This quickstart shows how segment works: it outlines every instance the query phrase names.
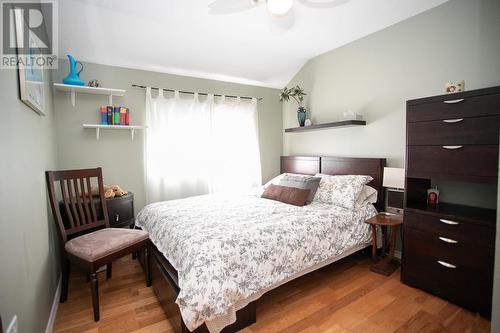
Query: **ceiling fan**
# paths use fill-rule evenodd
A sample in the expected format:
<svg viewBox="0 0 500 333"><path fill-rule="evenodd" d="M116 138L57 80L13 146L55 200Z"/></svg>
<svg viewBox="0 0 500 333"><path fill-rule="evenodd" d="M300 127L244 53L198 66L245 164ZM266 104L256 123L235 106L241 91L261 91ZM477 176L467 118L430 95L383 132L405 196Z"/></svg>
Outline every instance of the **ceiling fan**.
<svg viewBox="0 0 500 333"><path fill-rule="evenodd" d="M228 14L235 13L251 9L265 3L269 13L277 17L283 17L290 13L294 4L294 0L216 0L209 5L209 12L212 14ZM339 6L351 0L297 0L303 5L310 8L330 8Z"/></svg>

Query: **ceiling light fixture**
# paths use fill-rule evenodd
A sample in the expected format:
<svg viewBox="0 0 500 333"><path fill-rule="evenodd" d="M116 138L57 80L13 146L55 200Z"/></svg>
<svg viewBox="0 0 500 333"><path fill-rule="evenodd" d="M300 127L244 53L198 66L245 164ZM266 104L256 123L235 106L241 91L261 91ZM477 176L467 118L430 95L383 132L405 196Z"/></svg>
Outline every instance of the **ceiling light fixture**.
<svg viewBox="0 0 500 333"><path fill-rule="evenodd" d="M267 10L272 14L278 16L282 16L287 14L291 9L293 5L293 0L267 0L266 2L267 6Z"/></svg>

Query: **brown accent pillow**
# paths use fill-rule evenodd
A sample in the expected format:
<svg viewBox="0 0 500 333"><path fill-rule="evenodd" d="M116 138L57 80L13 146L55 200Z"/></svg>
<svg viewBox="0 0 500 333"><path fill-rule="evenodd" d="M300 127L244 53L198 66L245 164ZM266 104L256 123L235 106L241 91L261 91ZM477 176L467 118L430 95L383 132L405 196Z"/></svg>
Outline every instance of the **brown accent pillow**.
<svg viewBox="0 0 500 333"><path fill-rule="evenodd" d="M304 206L308 198L311 189L302 189L298 188L279 185L270 184L263 193L261 197L264 198L281 202L297 206Z"/></svg>

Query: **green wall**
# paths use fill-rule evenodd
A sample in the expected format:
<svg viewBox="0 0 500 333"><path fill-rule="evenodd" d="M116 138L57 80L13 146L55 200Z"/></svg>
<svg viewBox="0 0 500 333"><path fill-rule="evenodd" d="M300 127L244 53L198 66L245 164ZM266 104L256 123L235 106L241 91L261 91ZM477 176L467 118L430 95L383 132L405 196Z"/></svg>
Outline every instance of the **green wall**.
<svg viewBox="0 0 500 333"><path fill-rule="evenodd" d="M366 127L338 129L284 134L284 153L289 154L320 154L373 157L386 157L390 166L403 166L405 138L405 102L409 99L442 94L446 81L464 79L467 90L491 86L500 85L500 0L451 0L439 6L378 32L309 60L287 86L301 84L309 94L306 99L306 106L314 124L338 120L344 111L352 110L363 114L368 123ZM295 105L289 101L283 108L284 128L297 126Z"/></svg>
<svg viewBox="0 0 500 333"><path fill-rule="evenodd" d="M450 0L444 4L354 42L316 57L307 62L291 81L288 86L299 84L309 93L306 99L308 114L314 124L339 120L343 112L350 110L363 114L368 126L284 134L284 154L298 154L346 156L359 157L386 157L389 166L400 167L404 166L405 142L405 102L410 99L442 94L447 81L464 79L466 90L500 85L500 0ZM455 191L456 185L446 182L438 184L444 201L494 208L496 204L496 195L493 186L471 185L465 196ZM295 105L290 102L283 105L283 128L297 126Z"/></svg>
<svg viewBox="0 0 500 333"><path fill-rule="evenodd" d="M363 113L368 123L366 127L288 134L282 134L283 127L296 127L296 113L292 103L285 104L282 109L276 97L278 90L209 80L86 63L82 79L99 79L103 86L127 89L126 96L115 99L115 104L126 105L132 109L132 124L144 123L144 91L129 87L134 83L178 89L264 97L259 104L259 129L263 182L279 173L279 155L296 154L387 157L390 166L404 165L405 115L405 100L442 93L444 83L449 80L465 79L467 90L500 84L500 21L498 17L500 2L495 0L451 0L442 5L376 33L310 60L289 83L302 85L309 94L306 104L314 124L339 119L343 111L351 110ZM103 166L106 183L119 183L136 194L136 210L144 206L144 138L141 132L136 133L136 139L131 141L127 132L101 132L101 141L96 141L94 131L82 129L82 123L98 123L98 106L108 104L105 96L78 95L74 109L68 95L56 91L52 102L49 75L46 82L47 116L40 117L18 100L16 71L0 70L0 98L3 129L0 135L2 185L0 189L0 250L2 254L0 277L0 311L5 329L15 313L19 318L20 332L44 332L59 277L55 234L47 203L44 171L49 169ZM471 195L489 206L496 201L489 188L476 187ZM67 72L67 63L63 61L59 69L52 74L55 82L60 82ZM498 321L493 317L494 332ZM497 263L500 249L497 245ZM498 282L495 291L498 296Z"/></svg>
<svg viewBox="0 0 500 333"><path fill-rule="evenodd" d="M378 32L309 60L287 86L299 84L310 94L305 98L309 116L315 124L338 120L344 111L352 110L364 115L368 126L356 128L348 128L284 134L284 154L331 155L361 157L387 157L389 166L404 167L405 137L405 102L410 99L442 94L446 81L465 79L466 90L500 85L500 0L451 0L439 6ZM496 187L468 184L466 193L457 191L459 184L441 183L442 200L492 208L497 207ZM500 236L498 236L496 251L496 274L495 301L492 332L500 332ZM294 103L285 103L283 107L283 128L297 127L296 110Z"/></svg>
<svg viewBox="0 0 500 333"><path fill-rule="evenodd" d="M101 141L96 141L94 131L82 129L82 123L98 123L98 106L107 104L107 96L78 95L75 108L71 107L69 95L55 92L52 99L51 74L56 82L60 82L67 72L67 62L63 61L59 69L52 73L46 72L45 88L47 116L39 116L19 100L17 72L12 70L0 70L0 98L3 129L0 133L1 157L0 172L3 176L0 192L0 254L2 252L0 278L0 312L5 329L17 313L20 332L45 332L59 277L57 240L47 200L44 171L51 169L78 168L102 166L106 183L119 183L136 194L136 209L143 208L144 200L143 133L137 131L135 140L131 141L128 132L101 132ZM140 124L144 123L144 91L129 87L133 83L180 89L263 97L259 104L259 134L261 150L263 181L279 173L279 157L282 152L282 115L276 89L258 87L93 64L85 64L84 79L98 78L104 86L127 89L126 96L115 100L115 104L129 106L132 111L132 123Z"/></svg>
<svg viewBox="0 0 500 333"><path fill-rule="evenodd" d="M56 158L54 139L54 115L52 104L50 81L50 73L45 71L46 116L39 116L18 99L17 71L0 69L0 111L2 123L0 134L0 172L1 176L0 201L0 312L5 330L14 315L18 316L19 332L33 333L45 332L59 277L57 241L54 224L50 216L47 198L44 172L55 167Z"/></svg>
<svg viewBox="0 0 500 333"><path fill-rule="evenodd" d="M108 104L108 97L82 94L76 96L76 107L72 107L68 93L55 92L54 99L56 114L56 134L58 145L58 165L62 168L80 168L102 166L104 181L109 184L118 184L135 193L135 207L137 212L145 205L144 169L144 136L142 131L136 131L134 141L131 141L128 131L101 131L100 140L96 141L95 130L83 129L82 123L100 123L99 106ZM279 157L282 153L282 112L278 97L279 90L176 75L88 63L84 63L85 68L81 75L83 80L98 79L103 87L110 87L128 90L124 97L117 97L112 101L116 105L124 105L131 109L131 124L145 124L145 90L131 87L132 84L137 84L182 90L245 96L263 97L258 105L259 133L263 181L266 181L279 173ZM67 61L61 61L58 71L54 75L54 82L61 82L68 70Z"/></svg>
<svg viewBox="0 0 500 333"><path fill-rule="evenodd" d="M53 91L51 81L60 82L67 72L67 62L63 61L59 69L51 73L47 72L45 87L47 116L39 116L19 100L17 72L12 70L0 70L0 98L3 129L0 133L1 157L0 172L3 176L0 192L0 257L0 312L4 327L8 326L13 316L17 314L20 332L45 332L59 278L58 249L56 234L47 200L44 171L51 169L80 168L102 166L106 183L119 183L136 194L136 210L141 209L145 205L143 156L144 137L142 132L136 132L135 140L131 141L128 132L112 132L102 131L100 141L96 141L94 131L82 129L82 123L99 123L98 106L107 104L107 96L77 95L76 107L71 107L69 95ZM281 106L278 101L278 90L209 80L92 64L86 64L82 79L98 78L104 86L127 89L127 96L115 99L115 104L129 106L132 111L131 120L135 125L144 123L144 91L129 87L134 83L188 90L263 97L259 104L259 137L261 145L262 173L264 182L279 173L279 157L282 152L282 119Z"/></svg>

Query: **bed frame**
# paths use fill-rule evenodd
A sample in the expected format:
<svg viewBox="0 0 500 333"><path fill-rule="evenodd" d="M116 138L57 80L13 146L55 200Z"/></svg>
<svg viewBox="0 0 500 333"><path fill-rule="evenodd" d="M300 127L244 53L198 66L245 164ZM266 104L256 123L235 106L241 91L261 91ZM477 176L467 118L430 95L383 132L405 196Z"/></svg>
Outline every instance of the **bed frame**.
<svg viewBox="0 0 500 333"><path fill-rule="evenodd" d="M373 181L369 185L375 188L378 192L378 200L375 206L379 211L383 210L384 204L384 191L382 185L382 180L383 170L386 160L379 158L320 157L315 156L281 156L281 173L287 172L291 173L310 174L322 173L332 175L354 174L369 175L373 177ZM169 320L173 328L176 333L190 333L182 319L179 308L175 301L179 292L178 277L177 271L174 268L155 246L152 243L152 260L151 265L153 289ZM236 322L222 329L222 333L229 333L236 332L256 322L256 301L250 303L236 313ZM207 333L209 332L205 324L201 325L192 333Z"/></svg>
<svg viewBox="0 0 500 333"><path fill-rule="evenodd" d="M280 165L281 173L286 172L304 174L312 174L321 173L331 175L369 175L374 179L368 185L374 188L378 191L377 202L375 205L378 211L383 211L385 206L385 193L382 185L383 179L383 170L386 164L386 159L382 158L362 158L340 157L327 157L305 156L281 156Z"/></svg>

